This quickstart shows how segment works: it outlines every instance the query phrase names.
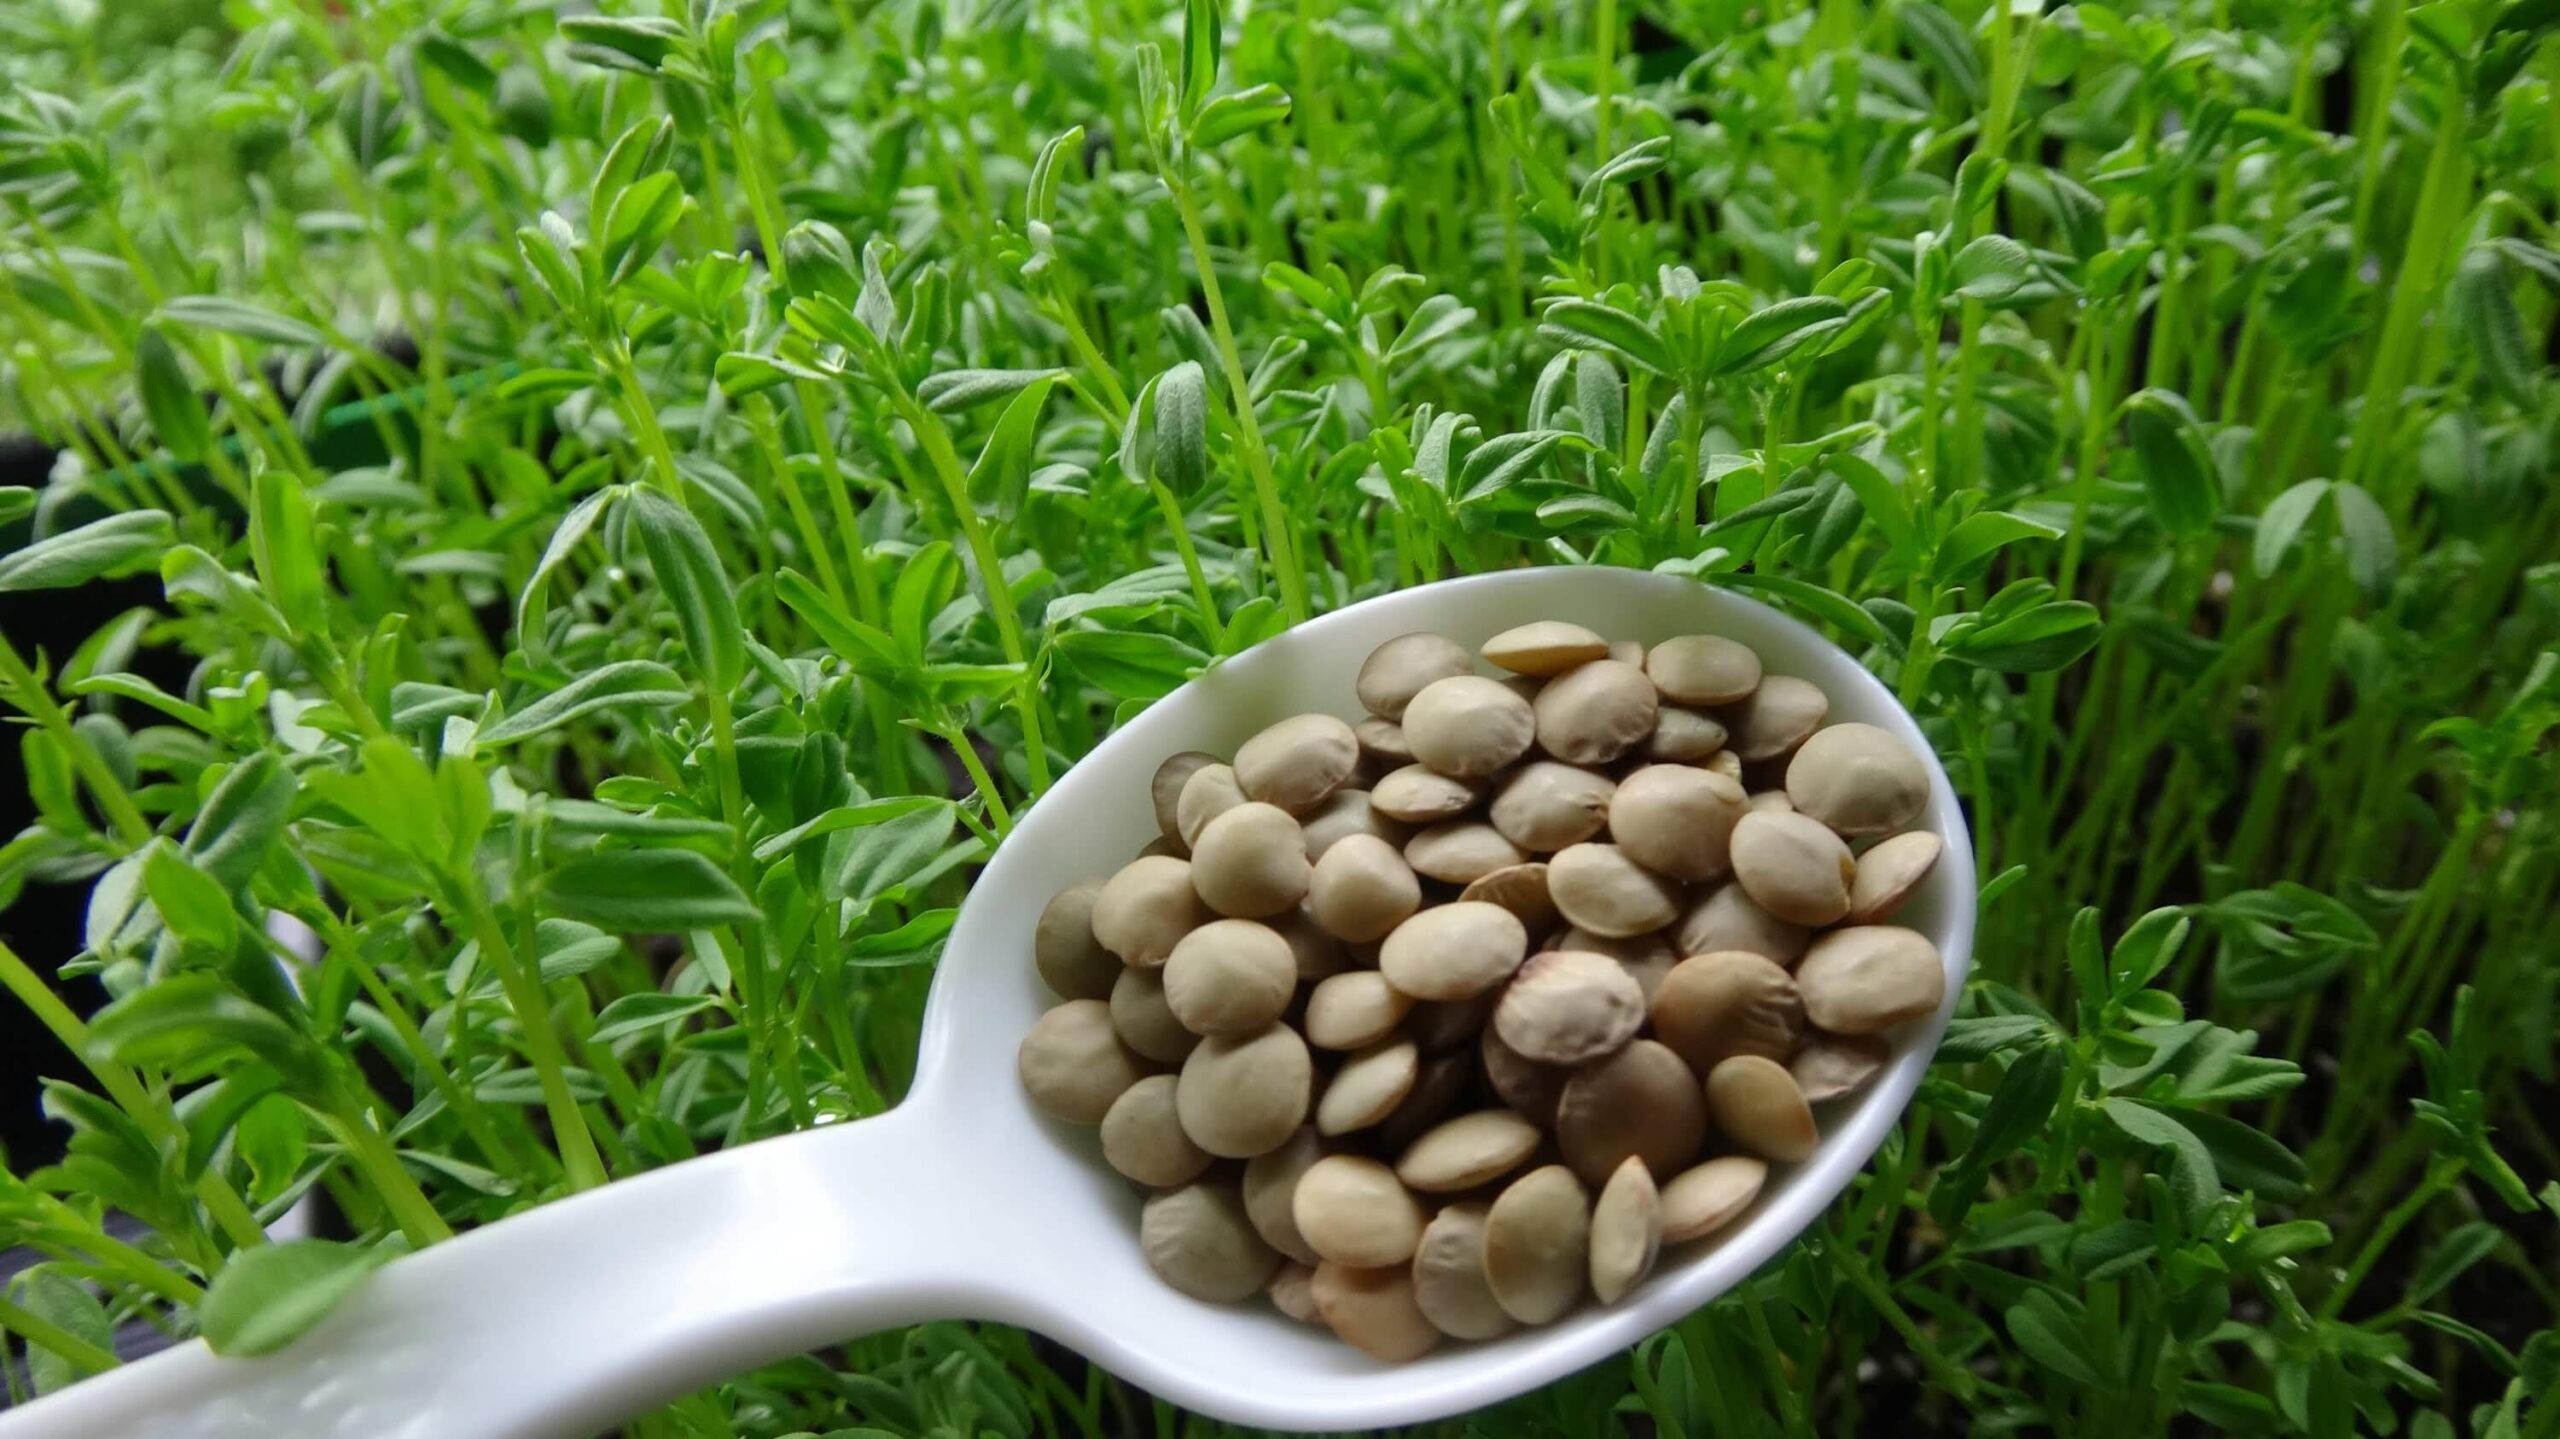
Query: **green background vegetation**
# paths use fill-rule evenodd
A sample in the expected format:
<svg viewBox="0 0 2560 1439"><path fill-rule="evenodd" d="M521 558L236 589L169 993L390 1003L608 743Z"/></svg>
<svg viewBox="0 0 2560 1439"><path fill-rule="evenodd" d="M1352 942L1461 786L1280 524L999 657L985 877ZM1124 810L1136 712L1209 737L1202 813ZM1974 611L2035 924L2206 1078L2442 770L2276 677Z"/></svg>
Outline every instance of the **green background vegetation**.
<svg viewBox="0 0 2560 1439"><path fill-rule="evenodd" d="M29 1053L69 1152L0 1186L0 1238L43 1253L0 1304L39 1390L103 1366L118 1322L271 1346L373 1260L621 1174L893 1102L967 869L1115 718L1304 616L1400 585L1529 563L1645 565L1744 590L1818 622L1900 689L1966 793L1986 881L1976 984L1918 1103L1853 1191L1777 1266L1624 1358L1453 1426L1486 1434L1958 1432L2560 1434L2554 1029L2560 391L2552 371L2560 88L2548 0L1672 3L1024 0L583 5L465 0L147 6L30 0L0 13L0 423L61 452L33 489L0 490L0 681L33 817L0 851L0 901L79 915L72 942L0 958L0 978L60 1045ZM1095 1435L1198 1427L1019 1332L938 1324L769 1368L638 1423L638 1434ZM317 1190L346 1242L265 1245L259 1224ZM312 929L320 955L282 984L272 914Z"/></svg>

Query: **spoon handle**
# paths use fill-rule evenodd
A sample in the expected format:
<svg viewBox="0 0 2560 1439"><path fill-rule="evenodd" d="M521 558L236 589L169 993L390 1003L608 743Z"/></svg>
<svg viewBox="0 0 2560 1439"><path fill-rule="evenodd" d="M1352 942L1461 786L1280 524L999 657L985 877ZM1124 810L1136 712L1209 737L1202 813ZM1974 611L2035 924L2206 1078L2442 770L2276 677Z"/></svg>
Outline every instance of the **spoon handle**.
<svg viewBox="0 0 2560 1439"><path fill-rule="evenodd" d="M979 1273L1003 1274L1006 1225L979 1212L979 1187L952 1182L932 1121L910 1106L877 1118L757 1144L683 1163L537 1208L394 1262L373 1276L311 1332L264 1358L215 1357L200 1340L99 1376L0 1417L0 1439L574 1439L757 1364L883 1327L1010 1306L972 1282Z"/></svg>

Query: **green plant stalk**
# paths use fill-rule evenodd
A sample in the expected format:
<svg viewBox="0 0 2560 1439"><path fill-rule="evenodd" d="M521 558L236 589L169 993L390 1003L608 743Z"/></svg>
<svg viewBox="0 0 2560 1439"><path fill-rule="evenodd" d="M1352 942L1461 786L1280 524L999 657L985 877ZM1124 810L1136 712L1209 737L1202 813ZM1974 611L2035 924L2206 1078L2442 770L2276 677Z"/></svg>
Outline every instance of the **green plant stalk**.
<svg viewBox="0 0 2560 1439"><path fill-rule="evenodd" d="M361 1103L348 1093L333 1096L333 1107L318 1111L322 1123L337 1137L413 1247L423 1247L452 1237L453 1232L402 1166L395 1149L363 1112Z"/></svg>
<svg viewBox="0 0 2560 1439"><path fill-rule="evenodd" d="M74 1335L57 1325L12 1302L0 1299L0 1328L17 1334L30 1343L50 1351L70 1363L84 1375L95 1375L117 1367L121 1361L112 1353Z"/></svg>
<svg viewBox="0 0 2560 1439"><path fill-rule="evenodd" d="M0 681L6 681L11 702L33 719L61 747L129 850L150 842L155 831L118 778L84 736L77 731L45 685L38 679L4 632L0 634Z"/></svg>
<svg viewBox="0 0 2560 1439"><path fill-rule="evenodd" d="M97 1080L108 1096L158 1142L183 1152L185 1133L168 1106L147 1092L131 1072L118 1063L92 1055L86 1025L5 942L0 942L0 981ZM193 1188L209 1214L236 1248L265 1242L265 1234L244 1202L224 1177L209 1170L198 1176ZM208 1273L219 1267L219 1257L208 1248L199 1257L199 1268Z"/></svg>
<svg viewBox="0 0 2560 1439"><path fill-rule="evenodd" d="M1289 519L1251 401L1250 390L1230 323L1209 245L1195 205L1186 185L1170 184L1170 189L1198 275L1228 386L1229 409L1238 426L1271 561L1280 589L1283 609L1291 624L1304 623L1311 615L1304 574L1299 566Z"/></svg>
<svg viewBox="0 0 2560 1439"><path fill-rule="evenodd" d="M566 1082L564 1057L539 977L519 960L502 927L469 876L447 874L441 877L451 912L459 912L498 978L517 1017L527 1055L534 1068L568 1183L573 1191L601 1186L608 1178L583 1116Z"/></svg>
<svg viewBox="0 0 2560 1439"><path fill-rule="evenodd" d="M2391 288L2391 304L2369 372L2356 432L2341 471L2373 491L2385 440L2403 413L2398 401L2423 336L2423 326L2458 226L2468 219L2472 156L2463 141L2468 129L2468 106L2456 101L2440 119L2435 145L2431 148L2408 243ZM2415 466L2409 466L2409 482L2374 496L2397 521L2404 521L2415 492Z"/></svg>
<svg viewBox="0 0 2560 1439"><path fill-rule="evenodd" d="M1015 707L1025 735L1024 757L1034 799L1050 786L1051 774L1044 735L1053 727L1043 723L1039 680L1022 630L1018 607L991 537L970 496L967 476L942 425L903 389L893 393L893 401L919 440L950 504L988 596L988 605L1006 661L1025 666L1014 692Z"/></svg>

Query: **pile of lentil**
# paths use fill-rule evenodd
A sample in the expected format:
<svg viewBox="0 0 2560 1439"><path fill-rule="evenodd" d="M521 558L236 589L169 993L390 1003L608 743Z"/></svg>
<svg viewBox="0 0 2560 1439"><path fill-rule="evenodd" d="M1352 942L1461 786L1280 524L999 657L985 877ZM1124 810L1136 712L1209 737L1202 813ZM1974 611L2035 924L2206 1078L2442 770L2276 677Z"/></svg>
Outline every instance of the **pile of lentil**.
<svg viewBox="0 0 2560 1439"><path fill-rule="evenodd" d="M1061 999L1022 1041L1019 1074L1036 1106L1061 1121L1098 1126L1106 1162L1147 1190L1139 1242L1153 1270L1185 1295L1229 1303L1256 1295L1385 1361L1412 1360L1447 1338L1482 1341L1628 1295L1671 1247L1709 1237L1751 1206L1774 1164L1803 1162L1821 1138L1813 1106L1856 1092L1885 1066L1895 1029L1940 1007L1944 966L1928 937L1886 922L1939 858L1941 838L1925 828L1929 767L1886 730L1828 720L1828 696L1727 637L1688 634L1645 647L1545 620L1497 634L1476 655L1437 633L1400 635L1371 653L1355 681L1364 720L1301 713L1255 734L1231 760L1191 751L1164 760L1151 785L1160 836L1118 873L1072 886L1047 903L1034 940L1038 973Z"/></svg>

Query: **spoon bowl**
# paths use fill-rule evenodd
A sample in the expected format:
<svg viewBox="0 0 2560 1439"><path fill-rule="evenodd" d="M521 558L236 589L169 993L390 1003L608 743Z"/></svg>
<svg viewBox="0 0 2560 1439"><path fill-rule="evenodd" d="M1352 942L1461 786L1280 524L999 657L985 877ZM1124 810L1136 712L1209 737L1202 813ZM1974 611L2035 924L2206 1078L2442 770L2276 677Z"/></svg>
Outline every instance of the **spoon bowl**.
<svg viewBox="0 0 2560 1439"><path fill-rule="evenodd" d="M1117 730L1026 812L979 878L951 934L929 999L912 1093L889 1114L727 1150L539 1208L400 1261L370 1279L318 1328L271 1357L215 1358L198 1342L87 1382L0 1419L0 1439L106 1434L222 1439L505 1436L569 1439L759 1363L890 1326L937 1318L995 1319L1042 1331L1155 1394L1214 1418L1292 1431L1370 1428L1437 1419L1497 1402L1619 1352L1732 1288L1811 1225L1872 1155L1906 1105L1942 1035L1969 965L1976 889L1969 836L1953 789L1912 717L1853 658L1808 627L1757 602L1682 578L1614 568L1544 568L1429 584L1353 605L1291 630L1193 681ZM1864 1091L1819 1108L1823 1143L1807 1162L1778 1169L1751 1209L1712 1239L1665 1253L1657 1272L1619 1303L1486 1343L1445 1345L1416 1362L1388 1366L1265 1305L1214 1306L1179 1295L1145 1267L1136 1238L1140 1194L1104 1164L1094 1132L1045 1119L1024 1098L1014 1068L1020 1038L1051 1003L1030 962L1034 925L1048 897L1075 881L1109 874L1157 834L1147 784L1160 760L1183 749L1229 754L1267 723L1313 708L1359 718L1351 680L1371 648L1400 633L1437 630L1472 649L1503 629L1544 617L1650 643L1682 633L1719 633L1754 647L1770 672L1810 679L1831 697L1831 716L1886 728L1924 758L1933 791L1922 824L1946 841L1943 857L1894 918L1932 939L1947 965L1947 1001L1893 1034L1891 1063Z"/></svg>

